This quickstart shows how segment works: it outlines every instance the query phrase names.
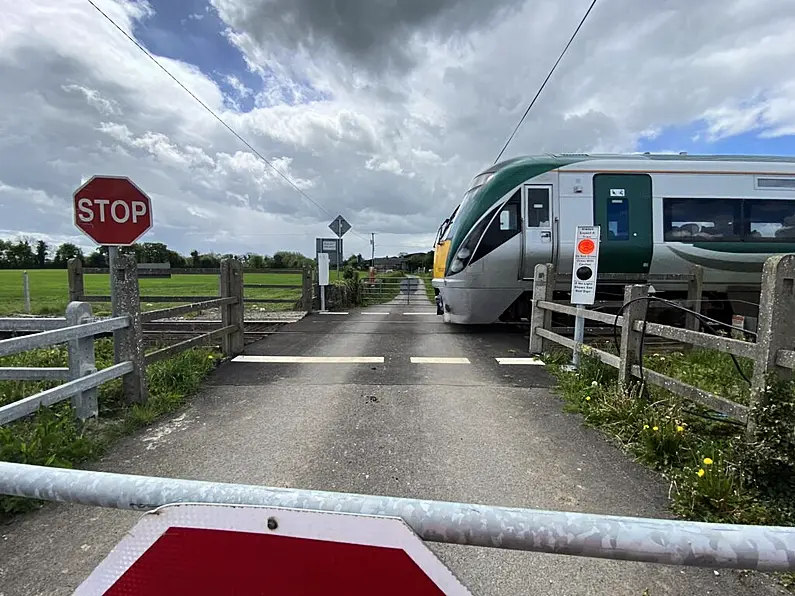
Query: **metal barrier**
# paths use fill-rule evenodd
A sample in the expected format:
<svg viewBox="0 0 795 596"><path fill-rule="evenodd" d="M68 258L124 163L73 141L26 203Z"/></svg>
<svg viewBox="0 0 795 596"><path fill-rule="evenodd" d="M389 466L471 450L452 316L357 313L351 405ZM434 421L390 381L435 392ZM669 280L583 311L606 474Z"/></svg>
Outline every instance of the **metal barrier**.
<svg viewBox="0 0 795 596"><path fill-rule="evenodd" d="M174 503L203 503L257 505L402 518L420 538L426 541L607 559L717 568L747 569L765 571L795 571L795 528L721 524L662 519L639 518L515 508L414 499L161 478L55 468L0 462L0 494L54 501L143 511Z"/></svg>
<svg viewBox="0 0 795 596"><path fill-rule="evenodd" d="M373 280L367 279L361 279L361 301L363 306L367 306L395 301L400 304L424 304L428 301L425 292L425 288L422 280L416 277L377 277Z"/></svg>

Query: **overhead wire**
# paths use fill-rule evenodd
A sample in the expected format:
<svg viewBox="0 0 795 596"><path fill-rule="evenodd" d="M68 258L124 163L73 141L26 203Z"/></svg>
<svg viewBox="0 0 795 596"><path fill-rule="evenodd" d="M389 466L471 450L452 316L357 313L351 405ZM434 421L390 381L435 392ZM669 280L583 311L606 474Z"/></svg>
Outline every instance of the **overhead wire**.
<svg viewBox="0 0 795 596"><path fill-rule="evenodd" d="M556 61L552 67L519 121L511 134L505 143L494 162L495 165L502 156L505 151L540 95L569 48L591 12L598 0L593 0L585 13L571 37Z"/></svg>
<svg viewBox="0 0 795 596"><path fill-rule="evenodd" d="M328 216L333 217L331 213L318 203L302 189L287 175L280 170L248 141L227 123L210 107L196 95L172 73L155 58L146 48L119 25L92 0L86 0L95 10L119 31L147 57L187 93L217 121L233 135L257 157L265 163L305 199ZM354 230L351 230L353 234L369 243L369 239L365 238Z"/></svg>

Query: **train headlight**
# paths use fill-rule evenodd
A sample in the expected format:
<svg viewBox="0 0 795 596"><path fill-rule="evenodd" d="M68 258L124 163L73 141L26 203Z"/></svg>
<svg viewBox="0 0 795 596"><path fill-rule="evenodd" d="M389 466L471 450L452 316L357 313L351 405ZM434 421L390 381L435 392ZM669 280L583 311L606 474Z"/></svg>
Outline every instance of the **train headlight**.
<svg viewBox="0 0 795 596"><path fill-rule="evenodd" d="M471 256L472 252L467 246L465 246L459 250L457 254L457 257L463 261L465 261Z"/></svg>
<svg viewBox="0 0 795 596"><path fill-rule="evenodd" d="M457 273L464 269L464 264L462 260L459 258L455 258L451 264L450 269L451 273Z"/></svg>

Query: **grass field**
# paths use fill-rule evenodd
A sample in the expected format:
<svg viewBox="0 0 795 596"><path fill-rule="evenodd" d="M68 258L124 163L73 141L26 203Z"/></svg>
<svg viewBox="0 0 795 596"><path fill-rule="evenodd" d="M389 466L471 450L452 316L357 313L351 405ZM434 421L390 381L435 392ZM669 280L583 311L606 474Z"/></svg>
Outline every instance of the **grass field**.
<svg viewBox="0 0 795 596"><path fill-rule="evenodd" d="M29 270L29 277L32 314L63 315L68 301L68 283L66 270ZM140 279L141 295L168 296L203 296L219 295L219 275L175 275L169 279ZM0 270L0 316L24 313L23 272L19 270ZM244 275L244 284L301 285L301 274L256 273ZM260 298L300 300L301 289L271 289L245 288L245 298ZM89 295L109 295L109 276L105 274L86 274L84 278L85 293ZM249 307L267 310L291 310L295 305L288 303L275 304L256 304ZM109 312L110 304L94 303L94 312L100 314ZM148 303L142 301L143 310L168 307L166 303Z"/></svg>

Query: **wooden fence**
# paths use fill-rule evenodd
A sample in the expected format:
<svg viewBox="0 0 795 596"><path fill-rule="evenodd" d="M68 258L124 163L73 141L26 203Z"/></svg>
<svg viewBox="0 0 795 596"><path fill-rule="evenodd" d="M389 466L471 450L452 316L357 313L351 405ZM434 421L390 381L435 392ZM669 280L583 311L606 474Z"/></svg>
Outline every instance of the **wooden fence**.
<svg viewBox="0 0 795 596"><path fill-rule="evenodd" d="M224 260L219 271L220 281L220 296L201 297L202 301L142 313L137 267L133 256L121 255L116 259L110 280L114 301L112 318L95 319L87 301L71 301L63 318L0 318L0 331L11 331L29 334L0 341L0 357L46 346L68 342L69 367L60 368L14 367L0 368L0 380L68 380L64 384L0 407L0 424L4 424L35 412L39 406L48 406L72 397L77 416L83 419L98 415L96 387L110 380L121 377L124 398L127 403L143 403L148 397L145 369L149 365L194 347L220 342L224 356L232 357L244 351L244 328L243 273L241 263L232 259ZM216 307L221 308L221 319L218 328L146 354L143 327L145 323ZM114 365L97 372L94 356L94 338L113 332ZM70 263L70 270L81 274L80 268ZM181 299L169 296L171 302Z"/></svg>
<svg viewBox="0 0 795 596"><path fill-rule="evenodd" d="M243 283L243 288L262 289L301 290L301 295L298 299L288 298L255 298L243 297L245 304L289 304L298 309L308 312L312 310L312 269L242 269L242 275L257 274L301 275L301 284L271 284ZM111 295L89 295L85 294L84 276L94 274L109 274L110 268L84 268L80 259L71 259L68 263L69 297L70 301L98 302L111 302ZM197 304L216 300L220 296L152 295L142 295L139 300L149 303L171 303L188 302ZM222 276L222 268L211 269L206 268L188 269L170 269L171 275L217 275ZM234 261L240 263L236 259L226 259L225 262ZM219 276L219 289L222 283ZM193 311L201 309L197 306ZM213 307L208 305L203 308Z"/></svg>
<svg viewBox="0 0 795 596"><path fill-rule="evenodd" d="M795 255L780 255L769 258L764 265L756 342L732 338L698 331L698 317L693 316L685 329L648 322L645 318L650 298L648 285L638 284L625 287L623 311L620 316L582 308L579 312L586 319L620 327L620 347L618 355L580 343L551 331L551 317L554 312L575 316L579 313L577 307L553 302L552 293L555 283L555 273L552 264L535 266L532 311L530 325L530 353L548 352L554 343L591 356L617 369L620 383L626 385L637 377L748 424L749 432L753 432L753 421L749 415L749 410L765 401L766 376L771 372L787 378L795 366L795 261ZM751 388L750 406L740 404L641 366L641 343L643 335L661 337L700 347L713 349L753 360L754 366Z"/></svg>

